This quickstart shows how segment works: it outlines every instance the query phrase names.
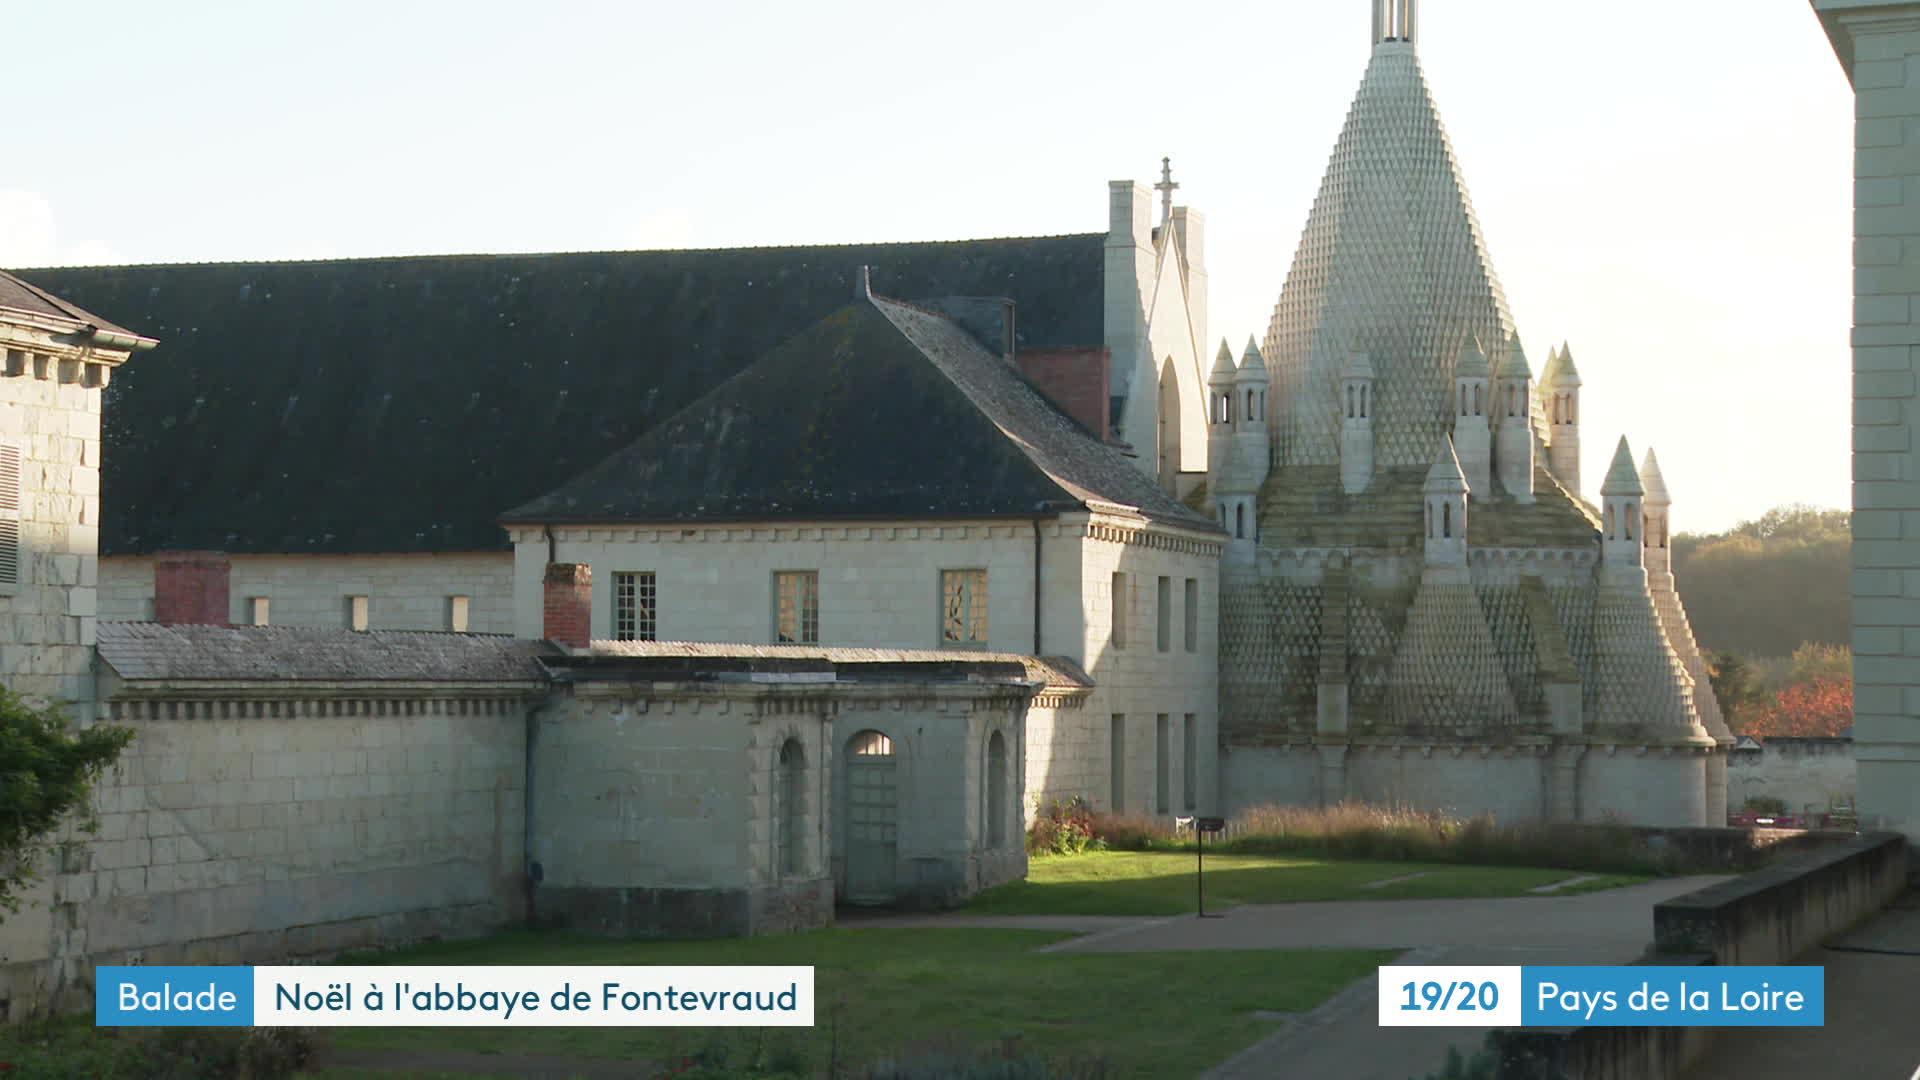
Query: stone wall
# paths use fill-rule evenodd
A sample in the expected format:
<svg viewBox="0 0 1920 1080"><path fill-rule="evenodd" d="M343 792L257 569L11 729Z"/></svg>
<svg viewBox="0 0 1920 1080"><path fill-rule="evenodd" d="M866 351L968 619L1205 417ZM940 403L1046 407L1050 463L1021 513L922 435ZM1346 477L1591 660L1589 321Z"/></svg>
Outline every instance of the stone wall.
<svg viewBox="0 0 1920 1080"><path fill-rule="evenodd" d="M87 990L88 970L97 963L200 964L272 962L433 937L477 934L507 926L520 912L523 893L525 703L518 697L391 689L377 696L340 692L297 695L255 689L254 694L110 700L111 720L134 728L136 739L98 789L100 833L65 857L50 883L49 904L0 922L0 999L11 998L16 1014Z"/></svg>
<svg viewBox="0 0 1920 1080"><path fill-rule="evenodd" d="M623 685L563 695L539 714L533 748L532 855L539 881L533 901L537 921L602 933L677 936L711 936L820 925L832 921L832 892L826 869L826 778L831 765L830 727L817 701L813 712L766 710L757 695L724 693L654 694L650 687ZM790 872L782 873L772 820L780 750L789 738L800 741L804 763L804 842ZM768 918L785 907L791 914L768 925Z"/></svg>
<svg viewBox="0 0 1920 1080"><path fill-rule="evenodd" d="M348 629L348 597L368 596L369 630L451 630L452 597L468 597L468 632L511 633L514 629L511 553L504 552L354 555L231 555L229 623L251 625L253 597L268 597L270 625ZM101 618L119 621L145 621L154 618L154 576L151 556L109 556L99 560Z"/></svg>
<svg viewBox="0 0 1920 1080"><path fill-rule="evenodd" d="M813 570L819 574L821 644L925 649L941 647L939 575L944 568L988 570L988 648L998 652L1071 656L1091 673L1097 688L1084 705L1051 711L1030 733L1025 781L1030 803L1082 796L1104 810L1112 804L1110 748L1113 716L1123 717L1126 811L1157 813L1157 716L1168 716L1168 813L1186 813L1185 724L1194 716L1195 808L1210 812L1216 798L1218 538L1148 527L1139 519L1076 513L1040 524L1040 633L1035 635L1034 526L1030 523L933 521L876 525L745 524L681 529L557 528L551 554L556 560L592 566L592 636L597 640L613 637L613 575L619 571L652 571L656 577L657 640L770 643L774 632L774 573L781 570ZM540 530L515 531L516 628L521 636L540 637L548 543ZM1124 644L1113 643L1113 576L1124 574ZM1159 577L1169 582L1168 648L1159 649ZM1194 582L1193 649L1187 649L1187 581Z"/></svg>
<svg viewBox="0 0 1920 1080"><path fill-rule="evenodd" d="M1848 740L1775 738L1767 740L1761 749L1732 751L1728 765L1729 807L1737 812L1751 797L1781 798L1791 813L1800 813L1809 808L1824 812L1837 802L1852 802L1856 794L1857 774L1852 742Z"/></svg>
<svg viewBox="0 0 1920 1080"><path fill-rule="evenodd" d="M60 361L9 351L0 341L0 453L19 460L17 519L7 507L12 491L0 491L0 528L17 521L19 558L16 582L0 581L0 682L14 691L42 700L83 701L89 697L87 682L97 605L97 544L99 521L100 389L57 378ZM8 356L24 358L14 374Z"/></svg>
<svg viewBox="0 0 1920 1080"><path fill-rule="evenodd" d="M1888 826L1920 840L1920 444L1915 443L1916 356L1920 356L1920 172L1920 24L1910 4L1876 0L1816 0L1815 5L1855 91L1853 384L1854 404L1852 607L1859 810L1863 826Z"/></svg>
<svg viewBox="0 0 1920 1080"><path fill-rule="evenodd" d="M1178 536L1132 529L1097 516L1084 527L1087 535L1081 550L1078 619L1082 662L1096 686L1084 709L1083 731L1095 750L1089 794L1097 807L1135 813L1160 814L1157 779L1163 768L1168 778L1167 814L1187 813L1189 800L1200 813L1213 813L1218 803L1218 539L1202 547ZM1124 790L1116 807L1112 786L1111 729L1116 715L1123 718ZM1188 715L1194 716L1197 790L1190 801L1182 785L1185 775L1183 726ZM1192 650L1187 647L1186 582L1192 580L1199 603L1192 617L1195 633ZM1160 578L1168 580L1167 648L1160 648ZM1168 716L1168 754L1162 760L1157 739L1158 716ZM1120 640L1114 636L1116 602L1122 611ZM1043 790L1066 789L1049 778ZM1049 753L1053 761L1063 760L1058 746ZM1120 574L1120 595L1113 587Z"/></svg>

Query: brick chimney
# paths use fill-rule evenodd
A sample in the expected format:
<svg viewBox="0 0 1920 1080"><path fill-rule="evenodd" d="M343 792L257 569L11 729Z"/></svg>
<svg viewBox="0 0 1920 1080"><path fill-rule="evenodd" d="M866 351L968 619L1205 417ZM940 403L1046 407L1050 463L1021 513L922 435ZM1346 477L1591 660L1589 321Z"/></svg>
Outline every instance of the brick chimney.
<svg viewBox="0 0 1920 1080"><path fill-rule="evenodd" d="M168 551L157 553L154 560L155 600L155 621L162 624L191 624L225 626L230 624L230 559L225 553L201 551Z"/></svg>
<svg viewBox="0 0 1920 1080"><path fill-rule="evenodd" d="M590 641L591 587L591 568L588 564L572 563L549 563L546 568L544 580L544 611L543 634L547 640L570 649L587 647Z"/></svg>

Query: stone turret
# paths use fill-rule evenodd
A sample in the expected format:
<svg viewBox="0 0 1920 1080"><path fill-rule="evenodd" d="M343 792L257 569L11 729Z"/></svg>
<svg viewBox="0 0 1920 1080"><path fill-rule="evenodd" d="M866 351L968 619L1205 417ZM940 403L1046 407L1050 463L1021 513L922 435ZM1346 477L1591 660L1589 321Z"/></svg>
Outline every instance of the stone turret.
<svg viewBox="0 0 1920 1080"><path fill-rule="evenodd" d="M1548 404L1550 435L1548 468L1568 491L1578 493L1580 489L1579 432L1579 391L1581 380L1568 347L1563 345L1543 380L1542 389Z"/></svg>
<svg viewBox="0 0 1920 1080"><path fill-rule="evenodd" d="M1601 487L1603 527L1602 542L1602 562L1610 567L1630 567L1638 570L1644 567L1641 540L1645 488L1634 464L1627 440L1622 436Z"/></svg>
<svg viewBox="0 0 1920 1080"><path fill-rule="evenodd" d="M1373 387L1375 375L1368 353L1356 351L1350 354L1342 372L1341 476L1343 488L1348 495L1364 492L1370 485L1374 469Z"/></svg>
<svg viewBox="0 0 1920 1080"><path fill-rule="evenodd" d="M1532 372L1518 336L1512 340L1495 376L1494 394L1498 419L1495 452L1501 487L1518 502L1529 503L1534 499L1534 437L1532 421Z"/></svg>
<svg viewBox="0 0 1920 1080"><path fill-rule="evenodd" d="M1491 368L1478 340L1470 336L1455 364L1454 395L1455 422L1452 437L1455 450L1471 490L1477 498L1486 498L1491 492L1492 435L1487 413L1490 403Z"/></svg>
<svg viewBox="0 0 1920 1080"><path fill-rule="evenodd" d="M1234 436L1236 465L1247 491L1257 495L1267 479L1270 463L1267 417L1268 405L1269 374L1261 353L1250 335L1234 383L1234 394L1240 410Z"/></svg>
<svg viewBox="0 0 1920 1080"><path fill-rule="evenodd" d="M1654 452L1649 448L1640 470L1640 478L1643 486L1642 527L1641 534L1643 553L1643 564L1651 575L1670 575L1670 564L1668 547L1668 520L1671 501Z"/></svg>
<svg viewBox="0 0 1920 1080"><path fill-rule="evenodd" d="M1222 527L1231 530L1230 511L1222 496L1232 482L1234 467L1234 444L1233 433L1235 368L1229 344L1223 339L1208 381L1208 455L1209 489L1214 499Z"/></svg>
<svg viewBox="0 0 1920 1080"><path fill-rule="evenodd" d="M1443 443L1440 455L1429 470L1423 488L1425 508L1425 563L1430 566L1465 566L1467 557L1467 521L1469 486L1452 443L1449 439Z"/></svg>

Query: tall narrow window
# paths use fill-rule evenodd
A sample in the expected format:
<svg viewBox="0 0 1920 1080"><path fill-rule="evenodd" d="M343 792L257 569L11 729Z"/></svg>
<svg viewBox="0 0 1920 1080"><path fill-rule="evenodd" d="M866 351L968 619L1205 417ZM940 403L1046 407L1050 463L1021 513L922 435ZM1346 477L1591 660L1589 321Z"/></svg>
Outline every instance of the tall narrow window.
<svg viewBox="0 0 1920 1080"><path fill-rule="evenodd" d="M1167 652L1171 647L1171 631L1172 595L1171 578L1162 576L1157 579L1156 601L1157 605L1156 620L1156 651Z"/></svg>
<svg viewBox="0 0 1920 1080"><path fill-rule="evenodd" d="M20 548L20 525L22 502L22 452L20 446L0 442L0 586L12 586L20 583L23 577L23 560Z"/></svg>
<svg viewBox="0 0 1920 1080"><path fill-rule="evenodd" d="M1170 786L1170 757L1171 743L1170 718L1168 714L1156 714L1156 767L1156 813L1167 814L1171 809Z"/></svg>
<svg viewBox="0 0 1920 1080"><path fill-rule="evenodd" d="M1189 652L1197 651L1199 623L1199 580L1192 578L1186 578L1184 584L1184 604L1183 609L1185 650Z"/></svg>
<svg viewBox="0 0 1920 1080"><path fill-rule="evenodd" d="M778 759L777 818L776 842L780 845L778 864L781 876L796 876L802 873L805 863L805 833L804 796L805 758L803 746L797 738L789 738L781 746Z"/></svg>
<svg viewBox="0 0 1920 1080"><path fill-rule="evenodd" d="M641 572L616 572L613 576L613 618L615 639L647 641L657 640L656 576L653 571Z"/></svg>
<svg viewBox="0 0 1920 1080"><path fill-rule="evenodd" d="M940 646L947 648L986 648L988 640L987 570L946 570L941 572L941 617Z"/></svg>
<svg viewBox="0 0 1920 1080"><path fill-rule="evenodd" d="M1110 812L1117 814L1124 812L1125 804L1125 760L1126 748L1125 715L1116 713L1111 716L1110 739Z"/></svg>
<svg viewBox="0 0 1920 1080"><path fill-rule="evenodd" d="M1197 777L1198 773L1197 752L1198 748L1196 714L1184 714L1182 763L1183 781L1183 807L1190 812L1197 807Z"/></svg>
<svg viewBox="0 0 1920 1080"><path fill-rule="evenodd" d="M464 633L469 630L470 620L470 597L462 595L453 595L448 597L447 615L448 629L454 632Z"/></svg>
<svg viewBox="0 0 1920 1080"><path fill-rule="evenodd" d="M1006 740L1001 732L995 730L989 738L987 754L987 841L990 847L998 848L1007 844L1007 759Z"/></svg>
<svg viewBox="0 0 1920 1080"><path fill-rule="evenodd" d="M819 642L819 580L817 571L790 571L775 573L776 615L775 639L777 643L812 644Z"/></svg>
<svg viewBox="0 0 1920 1080"><path fill-rule="evenodd" d="M370 626L370 597L363 595L350 595L346 601L346 616L348 628L354 631L367 631Z"/></svg>
<svg viewBox="0 0 1920 1080"><path fill-rule="evenodd" d="M270 622L270 597L251 597L248 601L248 613L250 626L268 626Z"/></svg>
<svg viewBox="0 0 1920 1080"><path fill-rule="evenodd" d="M1113 648L1123 648L1126 643L1127 605L1126 575L1114 572L1111 576L1111 613L1110 640Z"/></svg>

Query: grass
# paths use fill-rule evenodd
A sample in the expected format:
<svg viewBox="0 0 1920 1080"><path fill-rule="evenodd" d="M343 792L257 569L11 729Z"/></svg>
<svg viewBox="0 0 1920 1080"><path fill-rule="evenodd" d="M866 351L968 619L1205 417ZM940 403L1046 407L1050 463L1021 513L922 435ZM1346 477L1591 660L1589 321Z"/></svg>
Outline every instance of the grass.
<svg viewBox="0 0 1920 1080"><path fill-rule="evenodd" d="M1393 952L1350 950L1255 950L1236 952L1117 954L1039 953L1035 949L1071 935L1029 930L935 929L832 929L786 936L694 942L632 942L523 931L475 943L435 945L340 962L434 965L809 965L815 967L816 1026L764 1035L816 1073L826 1067L833 1038L841 1067L862 1065L897 1052L961 1043L990 1048L1014 1037L1021 1052L1063 1059L1105 1059L1116 1077L1194 1076L1272 1031L1280 1021L1257 1019L1253 1012L1305 1012L1394 957ZM331 1029L331 1043L340 1048L475 1052L674 1062L710 1046L718 1033L695 1029L603 1028ZM756 1032L724 1034L743 1058Z"/></svg>
<svg viewBox="0 0 1920 1080"><path fill-rule="evenodd" d="M1335 860L1285 855L1207 855L1205 881L1208 908L1309 901L1511 897L1529 895L1528 890L1577 876L1575 871L1532 868ZM1179 914L1195 910L1195 857L1185 852L1095 852L1074 856L1040 856L1032 858L1027 879L980 893L967 907L971 913L1154 916ZM1646 879L1622 875L1607 875L1553 894L1566 895L1635 883ZM1416 873L1424 876L1373 889L1363 886Z"/></svg>

